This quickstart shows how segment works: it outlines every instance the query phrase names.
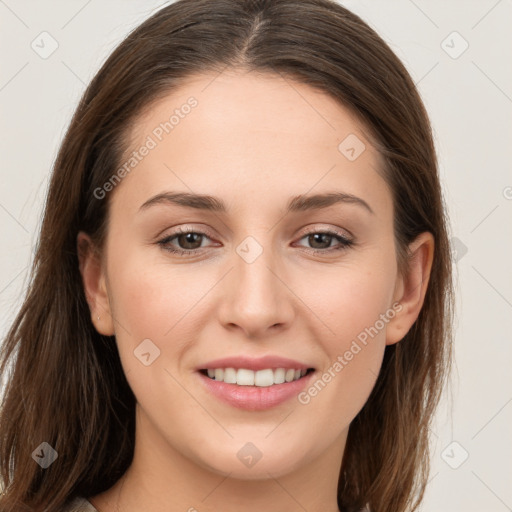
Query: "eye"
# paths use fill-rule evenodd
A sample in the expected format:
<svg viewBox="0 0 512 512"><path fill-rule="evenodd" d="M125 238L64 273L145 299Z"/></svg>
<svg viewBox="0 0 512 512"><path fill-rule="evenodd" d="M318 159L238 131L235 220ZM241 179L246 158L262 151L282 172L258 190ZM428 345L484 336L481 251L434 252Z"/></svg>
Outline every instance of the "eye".
<svg viewBox="0 0 512 512"><path fill-rule="evenodd" d="M167 251L176 254L185 256L186 255L190 255L200 251L202 244L203 238L209 238L207 234L200 231L183 228L179 228L176 232L157 242L162 247ZM170 244L175 240L177 244L184 248L179 248Z"/></svg>
<svg viewBox="0 0 512 512"><path fill-rule="evenodd" d="M313 231L308 233L299 240L307 239L307 242L313 247L309 252L318 253L323 253L345 249L353 245L354 241L348 238L343 234L332 231ZM333 247L331 246L332 242L338 242L338 244Z"/></svg>
<svg viewBox="0 0 512 512"><path fill-rule="evenodd" d="M204 247L202 244L205 238L210 239L207 233L201 231L184 228L179 228L176 232L168 236L157 242L163 249L173 254L181 256L189 256L201 251ZM313 246L308 252L317 253L328 253L339 250L346 249L355 244L354 241L348 238L343 234L328 230L326 231L312 231L303 236L300 240L307 239L307 242ZM332 242L337 242L337 245L332 246Z"/></svg>

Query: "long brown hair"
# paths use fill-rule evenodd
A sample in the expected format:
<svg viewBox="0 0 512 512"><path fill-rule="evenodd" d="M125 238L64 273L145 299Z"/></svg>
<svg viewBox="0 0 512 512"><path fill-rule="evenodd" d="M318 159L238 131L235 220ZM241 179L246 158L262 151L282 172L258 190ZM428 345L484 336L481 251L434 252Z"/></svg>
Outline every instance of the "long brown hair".
<svg viewBox="0 0 512 512"><path fill-rule="evenodd" d="M80 229L90 234L101 249L106 232L109 201L98 199L94 193L116 172L128 147L128 131L143 110L195 74L237 67L277 74L320 89L354 112L374 137L386 166L381 171L393 193L396 246L401 270L407 263L407 246L420 232L430 231L435 239L435 254L424 305L416 322L402 341L386 347L381 372L369 399L351 424L339 478L338 503L341 510L355 510L367 504L374 512L400 512L416 509L424 494L429 466L429 426L450 369L453 297L451 261L445 209L438 174L435 150L428 117L411 76L385 42L363 20L332 0L180 0L160 10L129 34L108 58L82 96L54 163L41 229L26 298L2 345L0 372L7 380L0 412L0 481L5 492L0 499L0 511L27 510L55 511L74 496L93 496L111 487L129 467L134 451L135 399L125 377L113 337L99 335L92 324L78 266L76 238ZM34 462L32 453L45 441L59 454L57 462L44 469Z"/></svg>

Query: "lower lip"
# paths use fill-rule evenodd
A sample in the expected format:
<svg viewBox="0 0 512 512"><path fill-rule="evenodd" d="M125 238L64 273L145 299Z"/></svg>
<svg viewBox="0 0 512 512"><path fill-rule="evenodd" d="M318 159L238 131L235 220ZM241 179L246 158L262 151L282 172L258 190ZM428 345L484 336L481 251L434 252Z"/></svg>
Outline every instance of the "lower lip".
<svg viewBox="0 0 512 512"><path fill-rule="evenodd" d="M315 372L312 372L295 381L263 387L253 386L245 386L217 381L199 372L197 372L209 391L221 400L230 405L239 408L252 411L269 409L278 405L298 395L306 386L309 382L311 377Z"/></svg>

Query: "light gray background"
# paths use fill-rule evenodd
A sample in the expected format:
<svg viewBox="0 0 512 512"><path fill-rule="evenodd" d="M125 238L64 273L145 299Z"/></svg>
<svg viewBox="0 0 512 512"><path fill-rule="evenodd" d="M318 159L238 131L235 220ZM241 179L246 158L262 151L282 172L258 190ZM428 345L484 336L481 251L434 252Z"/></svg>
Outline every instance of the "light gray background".
<svg viewBox="0 0 512 512"><path fill-rule="evenodd" d="M512 134L512 2L508 0L444 0L346 1L341 2L371 24L405 63L417 84L431 117L439 156L440 170L458 253L454 255L458 281L456 361L452 384L439 411L431 434L436 446L432 454L432 473L422 512L503 512L512 510L512 389L511 382L512 352L512 272L511 268L512 224L512 189L511 156ZM21 301L38 232L49 173L67 124L82 92L109 53L127 32L159 8L163 2L135 0L64 0L56 1L0 0L0 106L1 110L0 165L0 335L4 336ZM51 48L51 38L39 35L46 30L59 45L54 53L43 59L30 45L38 45L41 53Z"/></svg>

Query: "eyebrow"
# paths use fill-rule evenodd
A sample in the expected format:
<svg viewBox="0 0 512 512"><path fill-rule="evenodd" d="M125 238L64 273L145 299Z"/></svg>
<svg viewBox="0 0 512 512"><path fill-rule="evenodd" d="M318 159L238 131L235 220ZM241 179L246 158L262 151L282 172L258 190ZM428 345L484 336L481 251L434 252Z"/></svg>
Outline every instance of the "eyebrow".
<svg viewBox="0 0 512 512"><path fill-rule="evenodd" d="M210 195L179 192L163 192L152 197L142 204L138 211L145 210L152 206L159 204L173 204L195 209L221 213L227 213L228 209L225 202L221 199ZM286 207L286 213L291 212L298 212L326 208L336 204L354 204L362 207L372 214L374 214L374 212L367 202L360 198L352 194L341 192L328 192L314 195L300 195L290 198Z"/></svg>

